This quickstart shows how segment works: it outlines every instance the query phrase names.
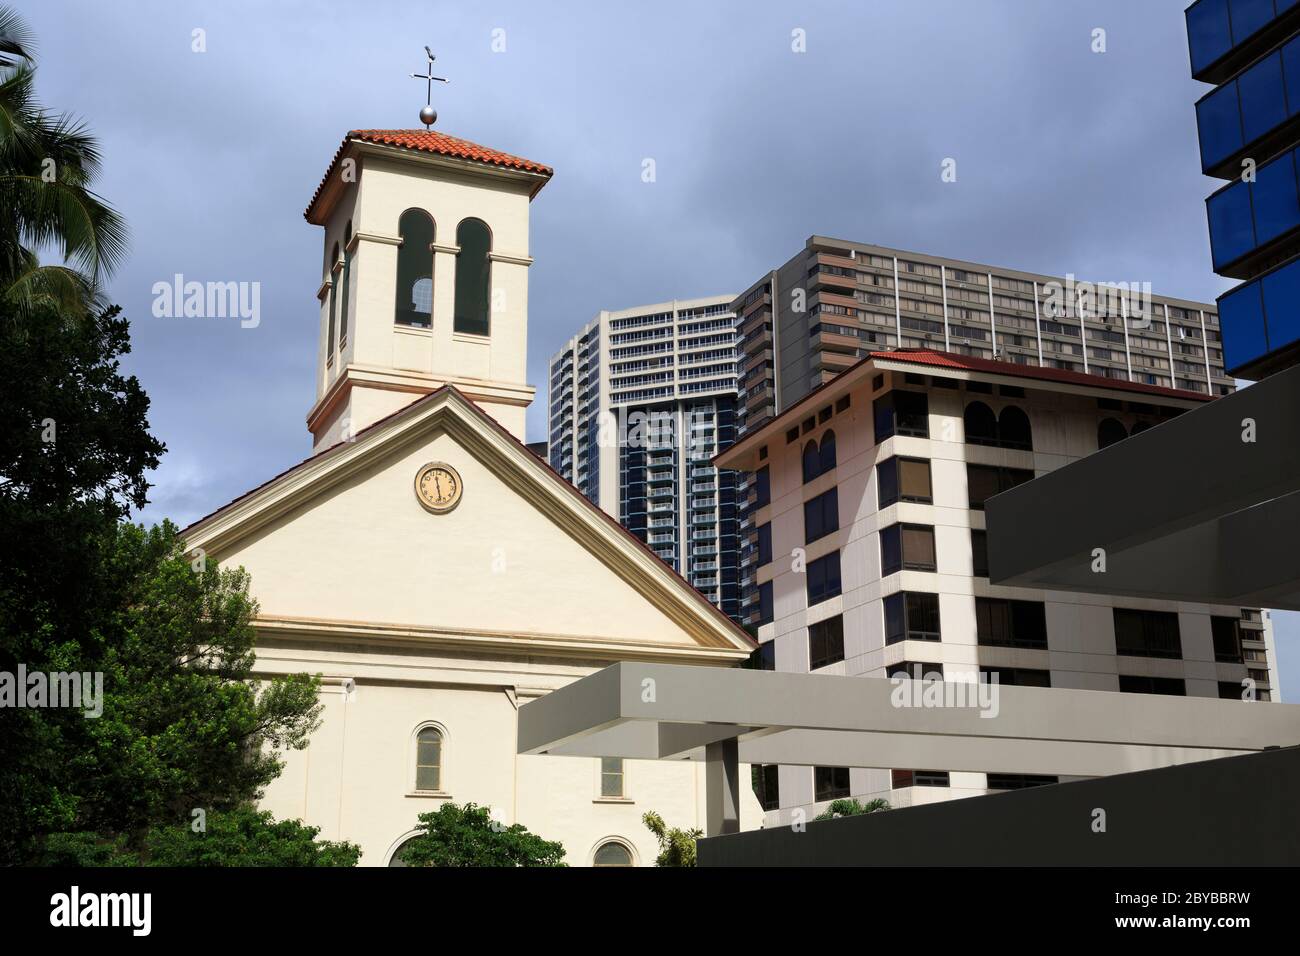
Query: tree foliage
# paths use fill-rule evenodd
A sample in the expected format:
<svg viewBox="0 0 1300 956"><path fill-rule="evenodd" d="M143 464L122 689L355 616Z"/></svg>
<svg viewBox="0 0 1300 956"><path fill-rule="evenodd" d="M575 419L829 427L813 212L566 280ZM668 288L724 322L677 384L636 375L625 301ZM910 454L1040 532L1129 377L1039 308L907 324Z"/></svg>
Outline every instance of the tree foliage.
<svg viewBox="0 0 1300 956"><path fill-rule="evenodd" d="M105 556L105 574L120 585L118 605L97 624L97 641L89 646L54 643L47 656L52 670L96 671L103 674L102 716L90 718L77 711L46 709L23 711L47 748L38 769L44 773L37 804L25 807L24 829L40 832L89 831L105 836L123 835L138 849L152 827L187 822L195 809L210 813L236 810L255 800L283 766L282 749L302 747L319 722L318 679L302 674L254 680L254 602L249 598L247 573L203 562L197 569L169 522L150 529L121 523Z"/></svg>
<svg viewBox="0 0 1300 956"><path fill-rule="evenodd" d="M0 7L0 206L6 213L0 220L0 318L25 318L35 312L54 310L76 318L102 311L101 282L122 261L126 246L126 228L120 217L91 189L101 166L97 141L80 121L66 114L53 114L36 102L33 40L21 18L9 7ZM49 246L59 250L63 263L42 265L36 251Z"/></svg>
<svg viewBox="0 0 1300 956"><path fill-rule="evenodd" d="M649 811L643 815L643 822L656 838L661 851L656 859L656 867L696 867L696 841L703 836L703 831L697 828L686 830L668 827L662 817L656 811Z"/></svg>
<svg viewBox="0 0 1300 956"><path fill-rule="evenodd" d="M418 834L401 849L401 861L408 866L471 867L560 867L568 865L564 862L565 851L562 843L548 841L532 833L520 824L506 826L492 819L488 808L469 803L462 806L447 802L437 810L419 815Z"/></svg>
<svg viewBox="0 0 1300 956"><path fill-rule="evenodd" d="M40 863L49 866L83 867L94 866L217 867L351 867L357 864L361 848L349 842L317 841L318 829L293 820L275 821L270 813L247 808L207 814L200 829L193 823L151 827L136 848L122 835L106 837L96 833L66 833L53 835L46 841Z"/></svg>

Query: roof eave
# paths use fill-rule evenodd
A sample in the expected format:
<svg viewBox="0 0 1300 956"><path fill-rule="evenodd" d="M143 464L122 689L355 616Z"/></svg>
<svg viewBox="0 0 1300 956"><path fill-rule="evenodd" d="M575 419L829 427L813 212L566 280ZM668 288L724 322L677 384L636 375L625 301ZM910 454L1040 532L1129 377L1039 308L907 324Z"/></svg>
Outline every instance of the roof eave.
<svg viewBox="0 0 1300 956"><path fill-rule="evenodd" d="M444 155L401 145L376 143L349 135L339 147L316 194L304 213L304 217L310 224L323 226L328 219L343 188L333 174L346 153L362 157L369 155L398 159L402 161L440 167L452 171L499 176L503 179L532 184L527 197L531 201L552 177L553 172L541 172L478 160Z"/></svg>

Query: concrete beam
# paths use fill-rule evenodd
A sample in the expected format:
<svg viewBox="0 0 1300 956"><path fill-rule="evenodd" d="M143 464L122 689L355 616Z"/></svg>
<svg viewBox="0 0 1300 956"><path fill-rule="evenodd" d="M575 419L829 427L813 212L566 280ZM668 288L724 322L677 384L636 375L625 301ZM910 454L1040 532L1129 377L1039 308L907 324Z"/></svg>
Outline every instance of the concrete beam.
<svg viewBox="0 0 1300 956"><path fill-rule="evenodd" d="M1296 526L1300 503L1300 367L1291 368L994 497L985 504L990 580L993 584L1217 603L1300 609L1300 557L1277 530ZM1093 571L1096 549L1105 551L1106 573Z"/></svg>

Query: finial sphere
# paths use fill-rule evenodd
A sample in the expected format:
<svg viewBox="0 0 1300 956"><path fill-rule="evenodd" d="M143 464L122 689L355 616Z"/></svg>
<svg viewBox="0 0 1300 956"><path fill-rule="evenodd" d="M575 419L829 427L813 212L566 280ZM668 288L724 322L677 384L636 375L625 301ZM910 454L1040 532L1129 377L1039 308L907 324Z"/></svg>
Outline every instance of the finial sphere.
<svg viewBox="0 0 1300 956"><path fill-rule="evenodd" d="M437 111L431 105L427 105L421 109L419 114L420 122L426 126L431 126L436 122L437 116Z"/></svg>

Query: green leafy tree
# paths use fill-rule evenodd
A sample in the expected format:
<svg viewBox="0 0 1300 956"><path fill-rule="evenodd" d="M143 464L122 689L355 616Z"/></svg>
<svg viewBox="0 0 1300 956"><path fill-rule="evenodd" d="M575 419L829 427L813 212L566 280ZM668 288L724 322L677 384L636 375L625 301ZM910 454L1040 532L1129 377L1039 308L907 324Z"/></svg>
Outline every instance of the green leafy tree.
<svg viewBox="0 0 1300 956"><path fill-rule="evenodd" d="M12 8L0 7L0 206L5 214L0 217L0 305L9 316L26 317L35 311L54 308L68 315L82 316L100 311L104 304L99 291L103 279L122 260L126 245L126 229L122 219L90 189L100 169L100 154L94 138L80 122L64 114L51 114L35 102L33 40L23 21ZM59 249L63 263L42 266L36 250L47 247Z"/></svg>
<svg viewBox="0 0 1300 956"><path fill-rule="evenodd" d="M560 867L568 865L564 862L565 851L561 843L548 841L532 833L520 824L506 826L492 819L488 808L469 803L462 806L446 802L436 811L419 814L419 833L405 844L401 852L401 861L408 866L471 867Z"/></svg>
<svg viewBox="0 0 1300 956"><path fill-rule="evenodd" d="M132 850L142 851L153 827L188 823L196 808L210 814L239 810L258 798L283 767L282 750L303 747L319 720L318 679L304 674L256 680L253 672L255 603L249 598L247 573L197 561L184 553L175 528L167 523L148 530L132 524L120 524L104 572L121 586L118 609L99 624L102 642L92 666L103 674L102 716L87 719L77 710L46 736L56 763L31 828L47 832L93 832L108 841L124 836ZM61 662L57 646L51 653L56 670L84 669L72 649ZM37 718L66 716L67 711L41 709Z"/></svg>
<svg viewBox="0 0 1300 956"><path fill-rule="evenodd" d="M319 722L318 679L304 674L254 681L255 602L248 595L249 576L241 569L227 570L185 554L175 527L168 522L147 530L127 523L120 526L111 564L124 587L122 606L99 663L105 673L104 716L81 722L70 792L76 799L79 828L132 832L153 822L189 818L192 809L231 810L256 798L283 767L280 750L302 748Z"/></svg>
<svg viewBox="0 0 1300 956"><path fill-rule="evenodd" d="M643 822L656 838L661 851L656 859L656 867L696 867L696 841L703 836L703 831L697 828L688 830L668 827L662 817L656 811L649 811L643 815Z"/></svg>
<svg viewBox="0 0 1300 956"><path fill-rule="evenodd" d="M880 798L873 799L864 804L853 798L851 799L838 799L831 802L825 810L814 819L819 820L827 820L839 817L859 815L892 809L888 800Z"/></svg>
<svg viewBox="0 0 1300 956"><path fill-rule="evenodd" d="M246 808L206 815L201 830L190 824L152 827L136 849L131 847L124 836L104 837L95 833L54 834L46 842L41 863L48 866L74 866L230 867L235 866L277 867L351 867L357 864L361 849L353 843L316 840L319 829L293 820L275 821L271 814Z"/></svg>
<svg viewBox="0 0 1300 956"><path fill-rule="evenodd" d="M46 309L21 322L8 321L0 301L0 528L0 669L12 673L20 661L30 670L96 671L123 609L124 568L111 560L117 548L118 522L147 501L146 471L157 466L164 446L148 433L148 400L136 379L121 373L120 358L130 350L128 324L114 308L74 322ZM35 832L62 829L76 824L76 813L59 781L70 771L67 749L83 730L84 717L74 710L1 708L0 727L0 863L18 863L18 850Z"/></svg>

